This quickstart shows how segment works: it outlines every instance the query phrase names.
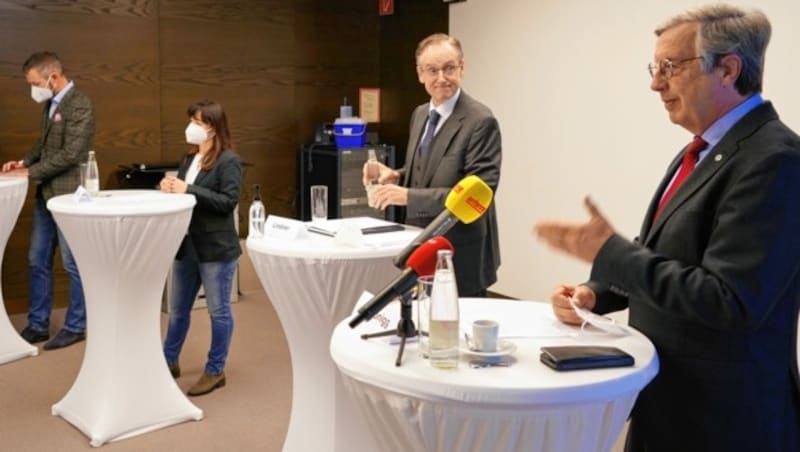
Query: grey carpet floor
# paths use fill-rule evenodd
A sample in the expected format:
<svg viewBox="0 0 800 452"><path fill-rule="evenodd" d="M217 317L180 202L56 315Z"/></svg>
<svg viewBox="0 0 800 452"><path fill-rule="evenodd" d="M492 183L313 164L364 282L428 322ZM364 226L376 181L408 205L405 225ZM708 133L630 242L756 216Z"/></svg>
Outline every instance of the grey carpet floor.
<svg viewBox="0 0 800 452"><path fill-rule="evenodd" d="M204 413L204 420L180 424L101 446L104 452L179 451L280 451L287 431L291 404L291 366L286 340L278 319L253 270L248 257L243 255L240 261L240 299L232 305L235 322L235 328L226 369L227 385L209 394L191 399ZM88 438L62 418L51 415L51 406L65 395L74 381L82 362L85 342L59 350L43 351L39 343L40 355L0 365L0 452L78 451L98 450L90 446ZM190 330L181 358L182 375L177 382L184 392L201 376L210 341L210 331L207 310L195 308ZM50 326L53 333L62 325L64 312L56 309ZM25 314L11 316L12 322L18 330L25 326ZM166 331L166 314L162 314L162 332Z"/></svg>

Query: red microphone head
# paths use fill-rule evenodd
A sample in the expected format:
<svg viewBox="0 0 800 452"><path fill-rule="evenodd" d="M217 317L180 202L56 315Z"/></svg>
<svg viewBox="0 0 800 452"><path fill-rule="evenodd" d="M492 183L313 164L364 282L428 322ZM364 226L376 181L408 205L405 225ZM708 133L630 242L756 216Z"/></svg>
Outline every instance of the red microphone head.
<svg viewBox="0 0 800 452"><path fill-rule="evenodd" d="M409 257L406 263L407 267L411 268L419 276L429 276L434 275L438 251L446 249L453 251L455 250L449 240L442 236L437 236L428 240L419 246Z"/></svg>

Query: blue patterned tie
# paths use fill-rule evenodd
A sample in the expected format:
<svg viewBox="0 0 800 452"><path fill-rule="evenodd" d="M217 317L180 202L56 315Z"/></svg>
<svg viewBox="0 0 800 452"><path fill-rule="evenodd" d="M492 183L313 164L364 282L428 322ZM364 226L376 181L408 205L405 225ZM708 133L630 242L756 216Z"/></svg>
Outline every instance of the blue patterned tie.
<svg viewBox="0 0 800 452"><path fill-rule="evenodd" d="M426 132L424 136L420 142L418 148L420 155L425 155L430 145L433 140L436 128L441 116L436 110L431 110L428 120L428 124Z"/></svg>

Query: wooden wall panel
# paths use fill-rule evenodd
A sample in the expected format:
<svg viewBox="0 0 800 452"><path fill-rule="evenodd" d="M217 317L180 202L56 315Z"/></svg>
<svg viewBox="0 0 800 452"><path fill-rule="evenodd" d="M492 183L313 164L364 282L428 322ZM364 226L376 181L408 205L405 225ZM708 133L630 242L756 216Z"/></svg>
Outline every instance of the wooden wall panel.
<svg viewBox="0 0 800 452"><path fill-rule="evenodd" d="M0 161L19 159L27 152L39 136L39 120L42 107L31 100L29 88L21 71L22 64L31 53L42 50L53 50L61 57L67 76L93 100L97 126L95 143L102 180L107 181L118 165L140 159L156 159L160 152L159 120L157 5L156 1L120 0L114 2L81 0L70 2L54 1L32 1L0 2L0 99ZM27 252L29 245L34 188L30 186L27 200L7 247L3 265L3 292L9 313L27 310ZM57 255L56 265L55 299L57 307L66 305L68 282Z"/></svg>
<svg viewBox="0 0 800 452"><path fill-rule="evenodd" d="M380 75L382 90L381 116L382 120L381 131L382 141L397 145L397 160L400 165L404 160L408 136L410 117L414 108L430 99L424 88L420 83L416 74L414 53L417 45L424 37L437 32L448 33L449 6L440 1L422 0L395 1L395 14L380 18L381 32L381 51Z"/></svg>
<svg viewBox="0 0 800 452"><path fill-rule="evenodd" d="M294 147L286 151L294 160L299 145L313 143L315 131L321 124L333 122L339 114L339 107L346 96L351 104L357 104L358 87L373 87L379 85L379 25L376 1L346 0L334 2L319 0L299 1L296 24L297 50L294 62L297 70L295 108L296 133ZM373 124L367 130L373 130ZM354 106L354 113L359 113Z"/></svg>
<svg viewBox="0 0 800 452"><path fill-rule="evenodd" d="M383 87L382 125L371 125L369 130L381 130L383 141L404 149L410 111L427 97L413 76L413 48L420 37L447 27L446 6L436 0L405 0L396 2L396 16L378 17L377 0L232 0L221 2L209 0L76 0L68 2L61 0L0 0L0 162L20 158L38 137L41 107L32 101L20 67L32 52L45 49L56 51L64 61L68 76L94 100L97 124L96 147L105 188L113 185L111 174L121 164L176 160L185 152L186 106L205 97L219 102L226 108L237 152L252 166L247 169L240 218L245 219L252 183L262 183L268 212L292 217L295 212L296 153L300 145L311 142L320 123L334 121L344 95L355 105L359 87ZM3 292L8 312L24 312L27 307L27 255L33 189L10 239L3 264ZM61 305L66 298L66 274L58 270L55 295Z"/></svg>
<svg viewBox="0 0 800 452"><path fill-rule="evenodd" d="M245 182L240 211L240 223L244 225L251 195L250 188L254 183L261 183L268 212L288 216L292 215L290 191L294 180L294 161L287 157L285 150L294 147L293 127L294 73L292 62L294 51L294 10L291 3L284 0L233 0L222 3L210 2L199 7L197 1L165 1L161 11L161 51L162 97L161 101L163 154L165 160L178 159L185 151L184 130L188 122L185 108L196 100L211 99L222 104L226 111L236 150L244 161L253 165L246 168Z"/></svg>

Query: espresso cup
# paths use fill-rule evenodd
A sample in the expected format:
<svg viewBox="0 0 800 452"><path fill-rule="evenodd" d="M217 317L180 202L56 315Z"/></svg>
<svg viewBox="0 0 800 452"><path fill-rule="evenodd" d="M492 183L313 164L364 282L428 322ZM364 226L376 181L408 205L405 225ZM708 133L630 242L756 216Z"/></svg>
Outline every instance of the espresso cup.
<svg viewBox="0 0 800 452"><path fill-rule="evenodd" d="M485 352L497 352L497 345L499 329L499 325L497 321L491 320L475 320L472 325L472 342L476 351Z"/></svg>

